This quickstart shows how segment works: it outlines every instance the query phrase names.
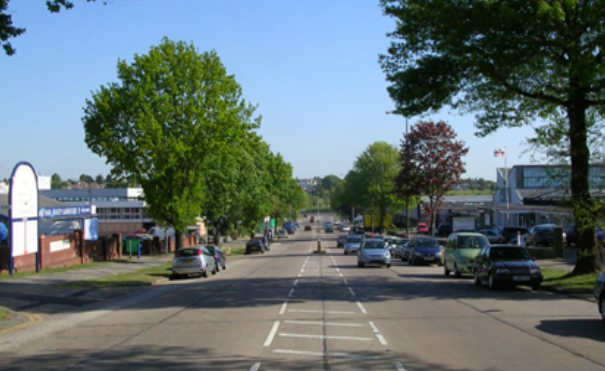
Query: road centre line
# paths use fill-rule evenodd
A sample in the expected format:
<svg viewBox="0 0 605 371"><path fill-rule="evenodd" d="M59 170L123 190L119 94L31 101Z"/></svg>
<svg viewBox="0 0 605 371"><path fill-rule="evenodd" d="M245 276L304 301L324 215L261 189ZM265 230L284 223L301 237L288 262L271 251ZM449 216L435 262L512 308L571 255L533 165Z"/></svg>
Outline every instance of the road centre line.
<svg viewBox="0 0 605 371"><path fill-rule="evenodd" d="M283 315L285 313L288 302L288 300L286 299L283 304L280 310L279 315Z"/></svg>
<svg viewBox="0 0 605 371"><path fill-rule="evenodd" d="M299 279L296 279L294 282L293 286L296 286L299 281Z"/></svg>
<svg viewBox="0 0 605 371"><path fill-rule="evenodd" d="M333 326L354 327L362 327L366 326L364 324L352 323L341 323L335 322L313 321L291 320L287 320L283 323L298 324L310 325Z"/></svg>
<svg viewBox="0 0 605 371"><path fill-rule="evenodd" d="M269 334L264 344L264 347L269 347L272 342L279 327L280 323L280 321L275 321Z"/></svg>
<svg viewBox="0 0 605 371"><path fill-rule="evenodd" d="M347 286L348 290L350 291L351 295L355 297L356 295L355 293L350 286Z"/></svg>
<svg viewBox="0 0 605 371"><path fill-rule="evenodd" d="M381 344L385 346L388 345L388 344L385 338L381 335L379 331L373 322L374 321L369 321L369 324L372 329L372 330L377 338Z"/></svg>
<svg viewBox="0 0 605 371"><path fill-rule="evenodd" d="M405 371L407 370L403 367L402 363L398 362L394 362L393 364L396 370L399 371Z"/></svg>
<svg viewBox="0 0 605 371"><path fill-rule="evenodd" d="M334 352L336 353L313 352L307 351L285 350L278 349L273 351L273 353L290 354L307 355L311 356L328 357L334 357L347 358L358 359L371 360L376 359L376 357L359 355L346 353L342 353Z"/></svg>
<svg viewBox="0 0 605 371"><path fill-rule="evenodd" d="M367 311L366 310L361 303L361 302L358 301L356 302L358 306L362 312L362 313L367 314Z"/></svg>
<svg viewBox="0 0 605 371"><path fill-rule="evenodd" d="M351 311L333 311L313 310L288 310L288 312L308 313L320 313L339 314L355 314L355 312Z"/></svg>
<svg viewBox="0 0 605 371"><path fill-rule="evenodd" d="M293 294L295 289L293 288L291 288L290 293L289 291L288 297L292 297Z"/></svg>
<svg viewBox="0 0 605 371"><path fill-rule="evenodd" d="M366 341L371 341L374 339L370 338L355 337L337 336L316 335L304 334L298 334L280 333L279 336L286 337L306 338L325 339L345 340Z"/></svg>
<svg viewBox="0 0 605 371"><path fill-rule="evenodd" d="M260 367L261 363L257 363L253 364L249 371L258 371Z"/></svg>
<svg viewBox="0 0 605 371"><path fill-rule="evenodd" d="M348 287L349 284L346 278L343 277L343 280L346 286L347 285Z"/></svg>

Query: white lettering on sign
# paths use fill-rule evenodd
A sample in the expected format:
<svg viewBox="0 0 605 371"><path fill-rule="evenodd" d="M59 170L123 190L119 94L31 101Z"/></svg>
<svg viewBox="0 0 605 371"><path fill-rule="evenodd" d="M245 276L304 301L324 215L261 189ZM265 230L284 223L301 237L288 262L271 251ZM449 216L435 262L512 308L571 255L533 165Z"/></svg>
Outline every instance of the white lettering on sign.
<svg viewBox="0 0 605 371"><path fill-rule="evenodd" d="M63 250L66 250L71 248L71 244L70 239L62 239L64 240L50 242L50 253L55 252Z"/></svg>

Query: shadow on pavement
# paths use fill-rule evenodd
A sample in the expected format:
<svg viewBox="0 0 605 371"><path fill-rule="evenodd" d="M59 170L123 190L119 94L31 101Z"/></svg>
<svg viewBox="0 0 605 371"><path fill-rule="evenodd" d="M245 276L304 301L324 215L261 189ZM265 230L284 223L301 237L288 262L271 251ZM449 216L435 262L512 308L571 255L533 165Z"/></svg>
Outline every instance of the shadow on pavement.
<svg viewBox="0 0 605 371"><path fill-rule="evenodd" d="M590 339L600 342L605 345L605 323L600 318L594 320L584 319L578 320L574 319L570 320L542 320L540 325L535 327L539 330L551 334L559 336ZM595 305L595 313L597 307Z"/></svg>

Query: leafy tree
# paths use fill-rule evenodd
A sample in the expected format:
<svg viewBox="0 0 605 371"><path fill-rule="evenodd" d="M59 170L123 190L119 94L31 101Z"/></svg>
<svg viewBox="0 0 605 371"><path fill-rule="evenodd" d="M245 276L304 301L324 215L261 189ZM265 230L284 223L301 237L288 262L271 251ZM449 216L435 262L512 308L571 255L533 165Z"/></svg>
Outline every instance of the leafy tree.
<svg viewBox="0 0 605 371"><path fill-rule="evenodd" d="M94 180L91 175L82 174L81 176L80 174L79 180L88 184L90 184L94 182Z"/></svg>
<svg viewBox="0 0 605 371"><path fill-rule="evenodd" d="M181 42L175 42L165 38L159 46L152 47L147 55L136 55L131 65L122 59L118 63L118 77L122 83L111 83L94 93L91 99L86 101L84 123L87 145L94 153L107 158L107 162L113 165L112 174L129 178L142 186L147 203L149 215L162 224L173 227L176 232L177 248L181 242L180 238L186 227L200 214L205 194L202 168L210 154L218 153L227 147L241 145L248 131L259 126L259 120L253 119L254 107L248 105L241 97L241 89L232 75L228 75L216 52L198 53L194 45Z"/></svg>
<svg viewBox="0 0 605 371"><path fill-rule="evenodd" d="M400 154L401 168L396 180L396 188L400 195L409 196L426 195L429 199L428 207L430 230L434 231L437 213L442 203L443 197L454 185L462 182L460 177L465 171L464 164L460 158L468 153L468 149L462 141L455 141L456 135L452 128L444 122L438 122L424 121L413 126L402 142Z"/></svg>
<svg viewBox="0 0 605 371"><path fill-rule="evenodd" d="M537 118L564 117L563 121L553 123L547 126L559 133L550 139L544 130L536 130L536 136L547 143L555 145L558 138L569 143L569 156L571 164L571 190L574 216L579 228L579 253L574 273L581 274L600 270L594 235L594 215L595 203L590 194L588 133L597 120L589 120L592 115L601 119L605 105L605 65L603 61L603 48L605 7L602 1L532 0L486 0L468 1L380 0L384 13L397 19L396 29L390 35L393 40L387 55L381 56L381 63L390 84L388 90L401 112L409 116L439 109L446 105L477 114L478 136L485 136L502 127L517 127L530 124Z"/></svg>
<svg viewBox="0 0 605 371"><path fill-rule="evenodd" d="M105 178L102 174L98 174L95 178L95 182L98 184L104 184L105 182Z"/></svg>
<svg viewBox="0 0 605 371"><path fill-rule="evenodd" d="M398 152L396 147L385 142L375 142L367 147L367 149L359 155L354 164L355 173L353 173L351 178L356 178L354 187L360 187L351 191L362 205L362 206L373 211L376 207L378 210L379 218L378 225L379 229L384 229L384 218L389 207L401 204L394 192L394 180L400 170L400 164L398 160Z"/></svg>
<svg viewBox="0 0 605 371"><path fill-rule="evenodd" d="M58 173L54 173L51 177L51 189L64 189L65 187L65 185L61 177Z"/></svg>

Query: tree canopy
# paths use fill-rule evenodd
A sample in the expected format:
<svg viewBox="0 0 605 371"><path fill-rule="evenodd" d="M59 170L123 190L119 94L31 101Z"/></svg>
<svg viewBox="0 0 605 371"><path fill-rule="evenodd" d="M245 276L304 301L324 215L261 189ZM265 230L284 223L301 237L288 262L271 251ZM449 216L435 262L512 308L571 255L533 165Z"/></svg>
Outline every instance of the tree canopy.
<svg viewBox="0 0 605 371"><path fill-rule="evenodd" d="M537 119L564 117L552 138L547 138L544 131L536 130L536 136L552 144L558 139L569 142L569 159L572 167L571 190L575 218L581 230L579 237L579 256L574 273L582 273L600 270L594 238L594 201L591 197L588 180L590 152L587 143L588 131L598 121L586 119L592 115L601 118L605 101L605 67L603 60L605 4L604 0L582 1L552 0L462 0L440 1L408 0L380 0L384 13L397 19L396 28L390 35L392 42L386 55L381 56L381 64L390 84L388 90L399 111L408 116L435 111L447 106L476 114L477 135L485 136L500 128L530 125Z"/></svg>

